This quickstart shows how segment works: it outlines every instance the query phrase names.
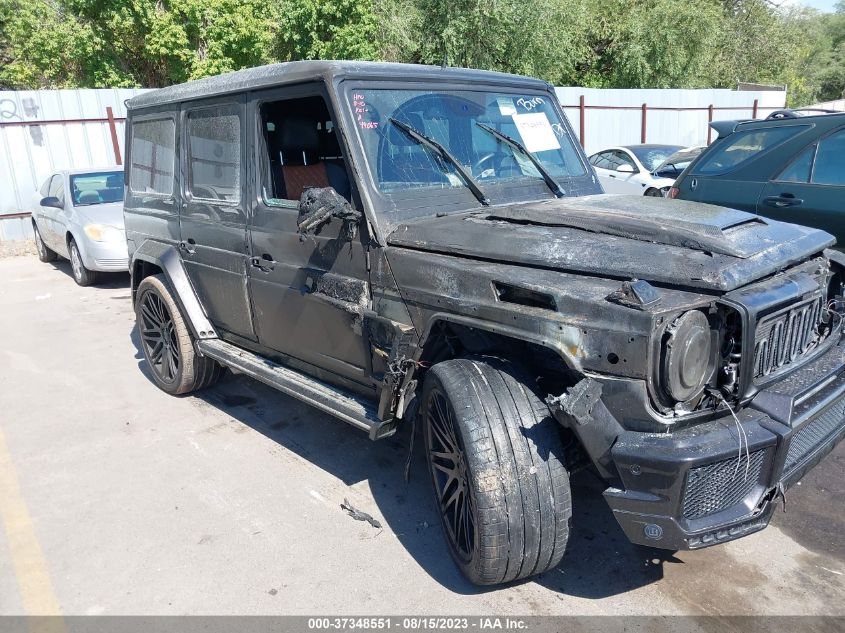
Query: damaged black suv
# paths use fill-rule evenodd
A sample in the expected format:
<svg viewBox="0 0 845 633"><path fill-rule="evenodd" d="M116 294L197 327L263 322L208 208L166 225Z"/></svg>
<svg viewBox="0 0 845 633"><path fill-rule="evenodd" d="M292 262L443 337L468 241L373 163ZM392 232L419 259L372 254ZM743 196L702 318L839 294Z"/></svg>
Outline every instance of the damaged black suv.
<svg viewBox="0 0 845 633"><path fill-rule="evenodd" d="M845 349L842 345L844 259L828 234L721 207L665 199L604 195L548 84L524 77L459 69L366 63L298 62L243 71L141 94L128 103L125 216L137 321L143 350L158 386L180 395L213 384L225 367L248 374L380 438L420 421L433 486L451 554L466 576L478 584L502 583L545 571L562 560L572 517L569 471L589 463L606 482L605 498L631 542L671 549L699 548L753 533L767 525L778 498L845 435Z"/></svg>

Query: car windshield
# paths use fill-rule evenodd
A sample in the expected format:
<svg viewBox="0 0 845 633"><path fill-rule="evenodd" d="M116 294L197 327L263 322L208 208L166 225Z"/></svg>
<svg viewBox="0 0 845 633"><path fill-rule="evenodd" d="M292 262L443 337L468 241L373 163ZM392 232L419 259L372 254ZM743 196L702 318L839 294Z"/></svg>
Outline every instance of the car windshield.
<svg viewBox="0 0 845 633"><path fill-rule="evenodd" d="M643 166L649 171L655 171L668 157L682 149L684 147L667 145L668 146L635 146L627 148L631 150Z"/></svg>
<svg viewBox="0 0 845 633"><path fill-rule="evenodd" d="M70 182L71 194L74 206L83 206L119 202L123 200L124 188L124 171L109 171L70 175Z"/></svg>
<svg viewBox="0 0 845 633"><path fill-rule="evenodd" d="M388 207L395 212L401 207L406 216L412 207L420 209L417 215L430 213L430 205L400 202L413 193L436 195L444 190L465 190L472 195L472 180L483 193L479 201L486 195L493 204L501 201L491 192L509 186L539 185L548 194L557 184L566 193L569 178L586 176L586 169L551 96L475 90L442 90L376 89L357 87L349 91L350 106L375 188L394 203ZM537 160L545 173L541 173L533 159ZM532 155L521 152L520 146Z"/></svg>

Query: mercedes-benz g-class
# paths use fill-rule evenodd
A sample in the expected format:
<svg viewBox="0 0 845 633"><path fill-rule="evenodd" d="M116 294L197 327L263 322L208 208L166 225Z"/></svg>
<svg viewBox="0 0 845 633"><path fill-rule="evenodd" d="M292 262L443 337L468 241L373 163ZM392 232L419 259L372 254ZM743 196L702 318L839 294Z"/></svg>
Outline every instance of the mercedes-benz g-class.
<svg viewBox="0 0 845 633"><path fill-rule="evenodd" d="M490 585L539 573L558 564L568 541L571 517L570 470L587 463L606 481L605 499L631 542L671 549L698 548L734 539L766 527L779 497L845 435L845 349L842 345L844 255L828 250L834 240L827 233L716 206L651 197L605 196L549 85L536 79L462 69L351 62L297 62L246 70L142 94L128 103L125 217L139 338L157 384L172 395L212 385L225 367L254 377L382 439L403 424L421 423L433 487L451 553L468 579Z"/></svg>

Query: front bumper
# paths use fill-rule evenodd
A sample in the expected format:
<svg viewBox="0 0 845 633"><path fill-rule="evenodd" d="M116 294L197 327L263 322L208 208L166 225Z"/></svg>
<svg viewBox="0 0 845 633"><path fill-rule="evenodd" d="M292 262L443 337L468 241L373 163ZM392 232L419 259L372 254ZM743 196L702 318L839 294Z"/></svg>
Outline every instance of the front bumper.
<svg viewBox="0 0 845 633"><path fill-rule="evenodd" d="M126 241L96 242L86 237L80 247L83 262L89 270L108 272L121 272L128 271L128 251Z"/></svg>
<svg viewBox="0 0 845 633"><path fill-rule="evenodd" d="M777 498L798 481L845 437L845 341L841 341L824 354L757 394L750 404L737 414L668 434L623 432L612 447L612 458L622 485L607 489L604 495L625 534L633 543L675 550L699 548L735 539L762 529L769 523Z"/></svg>

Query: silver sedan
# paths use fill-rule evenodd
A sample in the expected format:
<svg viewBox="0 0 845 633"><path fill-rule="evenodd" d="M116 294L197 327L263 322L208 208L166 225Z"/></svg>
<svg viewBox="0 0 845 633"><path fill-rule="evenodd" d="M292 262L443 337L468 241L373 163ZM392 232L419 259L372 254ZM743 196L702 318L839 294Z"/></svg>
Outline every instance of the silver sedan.
<svg viewBox="0 0 845 633"><path fill-rule="evenodd" d="M70 259L74 279L81 287L96 283L100 272L128 271L128 257L123 215L124 172L111 167L101 169L69 170L58 171L50 176L35 195L32 218L39 259L44 262L54 261L58 256Z"/></svg>

